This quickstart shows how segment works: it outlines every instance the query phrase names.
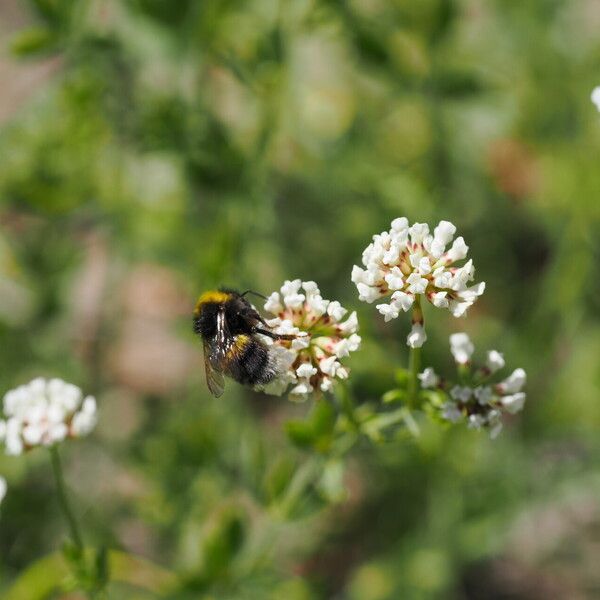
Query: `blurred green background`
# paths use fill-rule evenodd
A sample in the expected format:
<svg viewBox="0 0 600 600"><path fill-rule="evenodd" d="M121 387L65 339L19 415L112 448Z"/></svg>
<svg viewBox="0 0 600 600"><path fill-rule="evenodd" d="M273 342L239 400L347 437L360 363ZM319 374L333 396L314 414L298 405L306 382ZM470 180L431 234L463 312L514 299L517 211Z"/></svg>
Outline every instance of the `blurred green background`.
<svg viewBox="0 0 600 600"><path fill-rule="evenodd" d="M98 397L101 421L93 437L64 447L68 478L89 543L110 545L150 559L177 572L186 584L176 598L297 600L480 599L580 599L600 597L600 237L600 117L588 96L600 79L600 5L594 0L191 0L1 0L0 19L0 393L39 375L63 377ZM213 400L204 387L201 348L191 332L190 312L198 292L220 284L270 293L289 277L316 280L325 296L359 311L363 348L351 359L351 386L357 403L375 402L393 385L393 369L406 364L407 318L385 325L372 306L360 305L349 273L372 235L403 214L413 221L451 220L466 239L486 292L464 321L426 307L428 336L423 363L450 374L449 333L467 330L480 356L492 347L505 353L509 367L523 366L529 375L527 405L495 442L464 428L445 429L423 422L420 437L403 436L382 446L362 442L345 460L295 448L284 434L286 420L303 418L311 407L257 394L230 383L223 399ZM0 470L10 482L0 519L0 590L31 563L60 546L66 530L55 499L47 455L42 450L18 459L0 457ZM152 598L114 585L110 598Z"/></svg>

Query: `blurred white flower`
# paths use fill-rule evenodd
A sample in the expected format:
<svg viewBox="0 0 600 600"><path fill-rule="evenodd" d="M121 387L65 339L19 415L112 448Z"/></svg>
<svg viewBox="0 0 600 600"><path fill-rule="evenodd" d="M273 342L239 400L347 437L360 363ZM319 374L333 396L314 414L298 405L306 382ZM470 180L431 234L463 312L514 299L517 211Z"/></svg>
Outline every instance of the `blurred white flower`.
<svg viewBox="0 0 600 600"><path fill-rule="evenodd" d="M270 394L279 395L288 392L291 400L305 400L312 394L318 395L331 389L335 379L346 379L350 373L341 361L359 348L361 341L358 331L358 321L355 311L346 317L348 311L337 302L323 299L316 283L311 281L305 282L298 280L286 281L278 292L271 294L263 307L275 317L266 322L274 333L297 335L295 340L273 340L264 336L264 342L272 346L271 350L279 353L280 375L267 385L256 387Z"/></svg>
<svg viewBox="0 0 600 600"><path fill-rule="evenodd" d="M30 382L6 393L3 400L3 414L6 420L0 422L0 441L4 442L7 454L18 455L37 446L50 446L65 439L85 436L93 430L97 421L97 410L95 398L88 396L84 398L81 390L76 386L58 379L47 380L42 378L37 378Z"/></svg>
<svg viewBox="0 0 600 600"><path fill-rule="evenodd" d="M513 394L521 391L526 382L526 374L522 367L514 370L509 377L502 381L497 386L497 390L502 394Z"/></svg>
<svg viewBox="0 0 600 600"><path fill-rule="evenodd" d="M493 392L491 386L478 386L473 390L473 394L477 400L480 405L484 406L489 405L493 398Z"/></svg>
<svg viewBox="0 0 600 600"><path fill-rule="evenodd" d="M455 403L451 402L446 402L441 406L442 412L442 417L447 420L453 423L456 423L462 420L464 417L463 413L460 409Z"/></svg>
<svg viewBox="0 0 600 600"><path fill-rule="evenodd" d="M451 398L457 402L465 403L469 401L473 394L473 390L467 386L460 386L456 385L450 390L450 394Z"/></svg>
<svg viewBox="0 0 600 600"><path fill-rule="evenodd" d="M486 420L484 416L476 413L468 415L468 427L475 429L480 429L486 424Z"/></svg>
<svg viewBox="0 0 600 600"><path fill-rule="evenodd" d="M440 381L439 376L435 373L434 368L428 367L421 373L417 375L421 383L421 387L425 389L429 389L437 387Z"/></svg>
<svg viewBox="0 0 600 600"><path fill-rule="evenodd" d="M514 414L522 410L526 398L526 394L522 392L519 392L514 394L501 397L500 401L502 405L509 413Z"/></svg>
<svg viewBox="0 0 600 600"><path fill-rule="evenodd" d="M595 105L598 111L600 111L600 86L598 86L592 91L591 96L591 100Z"/></svg>
<svg viewBox="0 0 600 600"><path fill-rule="evenodd" d="M460 267L454 266L455 262L465 259L469 250L462 237L456 238L448 250L457 228L449 221L441 221L430 235L428 224L416 223L410 227L407 218L401 217L392 221L390 230L373 236L373 242L363 251L362 262L364 267L353 266L352 279L359 293L359 299L369 303L386 296L391 296L390 302L376 305L386 322L399 316L400 311L409 311L417 295L424 295L434 306L447 309L456 317L462 316L484 291L485 284L481 283L468 287L468 283L473 280L475 270L471 259Z"/></svg>
<svg viewBox="0 0 600 600"><path fill-rule="evenodd" d="M7 483L4 477L0 476L0 504L1 504L6 494L7 490Z"/></svg>
<svg viewBox="0 0 600 600"><path fill-rule="evenodd" d="M499 352L495 350L491 350L487 352L486 366L492 374L501 369L505 366L505 361L503 355Z"/></svg>
<svg viewBox="0 0 600 600"><path fill-rule="evenodd" d="M474 346L466 333L462 332L450 335L450 349L456 363L461 364L468 364L474 351Z"/></svg>
<svg viewBox="0 0 600 600"><path fill-rule="evenodd" d="M427 335L422 324L420 323L413 323L411 331L407 337L407 345L412 348L420 348L424 343L427 339Z"/></svg>
<svg viewBox="0 0 600 600"><path fill-rule="evenodd" d="M505 365L504 356L493 349L487 353L486 365L466 374L459 369L461 384L452 386L449 390L449 400L441 406L441 417L454 423L466 420L469 428L478 429L486 428L492 438L496 437L502 429L502 413L515 414L522 410L527 395L521 391L526 381L526 372L522 369L517 369L507 378L497 383L486 383L489 378ZM458 333L450 336L450 348L455 361L459 367L470 362L475 348L466 333ZM427 378L419 376L424 388ZM434 371L429 368L424 371L422 375Z"/></svg>

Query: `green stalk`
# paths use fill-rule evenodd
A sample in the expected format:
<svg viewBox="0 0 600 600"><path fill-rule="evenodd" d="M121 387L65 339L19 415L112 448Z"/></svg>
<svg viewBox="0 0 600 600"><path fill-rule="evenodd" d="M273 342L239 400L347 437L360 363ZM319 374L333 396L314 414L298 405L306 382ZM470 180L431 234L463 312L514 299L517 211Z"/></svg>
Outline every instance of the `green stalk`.
<svg viewBox="0 0 600 600"><path fill-rule="evenodd" d="M409 351L409 370L410 374L409 387L409 403L413 408L417 406L417 399L419 387L418 379L418 375L420 371L421 355L421 347L413 348L412 346ZM419 323L423 325L424 321L423 314L420 302L420 295L416 295L413 307L412 318L412 324Z"/></svg>
<svg viewBox="0 0 600 600"><path fill-rule="evenodd" d="M409 369L410 373L409 388L409 401L411 406L416 407L417 402L418 382L418 374L420 371L421 348L410 348L409 355Z"/></svg>
<svg viewBox="0 0 600 600"><path fill-rule="evenodd" d="M81 555L84 548L82 539L78 525L69 503L66 488L62 467L57 445L50 447L50 452L55 480L59 504L68 524L70 530L72 541Z"/></svg>

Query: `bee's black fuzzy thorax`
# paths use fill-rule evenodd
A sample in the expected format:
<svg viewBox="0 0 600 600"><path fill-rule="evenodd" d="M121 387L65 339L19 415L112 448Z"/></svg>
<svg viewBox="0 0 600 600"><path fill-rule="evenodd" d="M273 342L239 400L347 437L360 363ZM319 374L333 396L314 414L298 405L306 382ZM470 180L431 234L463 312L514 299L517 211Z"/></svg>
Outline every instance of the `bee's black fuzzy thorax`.
<svg viewBox="0 0 600 600"><path fill-rule="evenodd" d="M194 313L194 331L205 339L209 339L216 334L216 322L219 311L224 311L226 323L231 335L243 334L251 334L260 317L250 303L235 290L226 289L206 292L199 297Z"/></svg>
<svg viewBox="0 0 600 600"><path fill-rule="evenodd" d="M215 303L206 303L202 308L201 312L197 315L194 315L193 326L194 324L194 332L198 334L205 339L209 339L215 336L217 331L217 315L219 310L219 305Z"/></svg>

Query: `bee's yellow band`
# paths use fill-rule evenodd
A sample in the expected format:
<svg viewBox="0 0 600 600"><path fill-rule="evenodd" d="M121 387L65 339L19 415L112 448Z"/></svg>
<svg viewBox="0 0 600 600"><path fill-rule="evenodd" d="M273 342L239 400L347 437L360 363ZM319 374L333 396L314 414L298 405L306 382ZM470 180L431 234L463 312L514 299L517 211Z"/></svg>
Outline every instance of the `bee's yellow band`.
<svg viewBox="0 0 600 600"><path fill-rule="evenodd" d="M195 308L195 314L199 314L201 310L202 305L210 303L223 303L230 299L231 295L229 293L216 290L212 290L204 293L198 298Z"/></svg>
<svg viewBox="0 0 600 600"><path fill-rule="evenodd" d="M230 360L243 351L246 347L250 341L250 337L244 334L240 334L235 337L234 342L232 346L228 351L226 355L226 359Z"/></svg>

